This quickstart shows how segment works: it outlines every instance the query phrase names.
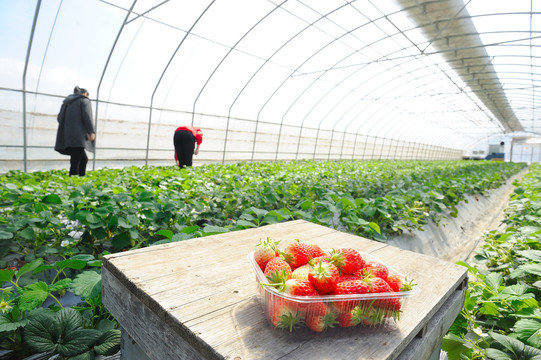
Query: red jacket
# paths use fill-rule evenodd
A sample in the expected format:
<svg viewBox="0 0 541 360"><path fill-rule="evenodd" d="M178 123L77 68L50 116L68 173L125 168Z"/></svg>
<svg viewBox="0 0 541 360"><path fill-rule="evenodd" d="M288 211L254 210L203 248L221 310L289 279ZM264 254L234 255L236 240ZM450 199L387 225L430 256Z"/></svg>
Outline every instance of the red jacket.
<svg viewBox="0 0 541 360"><path fill-rule="evenodd" d="M202 143L203 139L203 134L201 129L196 127L190 126L180 126L174 131L190 131L194 136L196 140L196 142L199 146ZM175 160L178 160L178 158L175 150L174 154Z"/></svg>
<svg viewBox="0 0 541 360"><path fill-rule="evenodd" d="M191 131L194 136L196 140L196 142L199 146L202 143L203 139L203 133L201 129L196 127L190 126L180 126L174 131Z"/></svg>

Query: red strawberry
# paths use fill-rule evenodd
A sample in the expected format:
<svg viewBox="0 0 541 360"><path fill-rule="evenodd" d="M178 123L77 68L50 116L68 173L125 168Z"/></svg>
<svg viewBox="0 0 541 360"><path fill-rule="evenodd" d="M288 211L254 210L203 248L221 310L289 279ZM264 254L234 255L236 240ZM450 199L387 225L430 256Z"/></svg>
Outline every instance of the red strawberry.
<svg viewBox="0 0 541 360"><path fill-rule="evenodd" d="M397 275L391 275L387 277L386 281L391 287L395 292L404 291L408 291L412 290L413 286L416 286L412 279L408 281L407 276L402 282L402 279Z"/></svg>
<svg viewBox="0 0 541 360"><path fill-rule="evenodd" d="M347 274L353 274L364 266L365 262L360 253L354 249L350 248L342 248L340 249L331 251L330 255L332 263L338 267L342 273Z"/></svg>
<svg viewBox="0 0 541 360"><path fill-rule="evenodd" d="M308 274L308 278L317 290L319 294L323 295L328 294L335 290L340 274L338 268L332 264L323 262L319 262L317 266L313 267L310 267L310 270Z"/></svg>
<svg viewBox="0 0 541 360"><path fill-rule="evenodd" d="M267 286L271 286L276 287L278 291L289 295L298 296L316 296L318 295L317 291L312 284L308 280L287 278L282 277L281 282L277 283L263 283L260 285Z"/></svg>
<svg viewBox="0 0 541 360"><path fill-rule="evenodd" d="M369 293L369 286L363 281L359 279L355 280L344 281L338 283L334 291L331 295L361 294ZM349 312L358 305L359 301L357 300L345 300L343 301L334 301L333 304L338 311L343 312Z"/></svg>
<svg viewBox="0 0 541 360"><path fill-rule="evenodd" d="M396 275L392 275L387 277L386 281L390 286L394 292L399 292L402 286L402 281L400 277Z"/></svg>
<svg viewBox="0 0 541 360"><path fill-rule="evenodd" d="M311 252L309 247L306 243L296 240L288 245L284 250L282 254L283 258L288 262L293 269L301 266L307 264L311 257Z"/></svg>
<svg viewBox="0 0 541 360"><path fill-rule="evenodd" d="M354 274L360 277L369 275L376 277L386 280L388 276L389 272L386 266L380 263L376 262L370 262L366 263L363 269Z"/></svg>
<svg viewBox="0 0 541 360"><path fill-rule="evenodd" d="M268 306L269 316L271 322L275 327L287 329L291 331L302 322L303 318L303 314L298 310L294 303L286 299L282 298L278 296L274 296L270 302Z"/></svg>
<svg viewBox="0 0 541 360"><path fill-rule="evenodd" d="M306 241L305 243L307 244L311 254L311 257L314 258L321 256L327 256L327 253L318 245L310 241Z"/></svg>
<svg viewBox="0 0 541 360"><path fill-rule="evenodd" d="M379 299L374 301L374 307L375 307L392 312L399 312L401 307L400 301L398 299L396 295L391 295L388 297ZM394 291L392 289L386 281L377 277L366 279L370 293L391 293ZM395 316L394 314L391 315Z"/></svg>
<svg viewBox="0 0 541 360"><path fill-rule="evenodd" d="M310 313L318 315L325 315L328 311L329 310L325 302L319 301L315 302L311 302L307 304L304 307L306 314Z"/></svg>
<svg viewBox="0 0 541 360"><path fill-rule="evenodd" d="M338 317L338 322L341 327L348 327L355 326L361 323L365 320L364 312L358 307L356 307L348 311L342 312Z"/></svg>
<svg viewBox="0 0 541 360"><path fill-rule="evenodd" d="M267 262L264 272L264 275L272 282L279 282L280 280L279 278L282 272L284 272L289 275L292 271L290 266L285 260L278 256L276 256Z"/></svg>
<svg viewBox="0 0 541 360"><path fill-rule="evenodd" d="M319 315L315 313L307 313L305 320L306 326L313 331L318 332L322 332L327 329L333 327L337 323L336 319L337 315L331 311L327 311L326 315Z"/></svg>
<svg viewBox="0 0 541 360"><path fill-rule="evenodd" d="M317 290L313 286L310 281L306 280L296 279L288 279L279 290L284 293L289 295L298 296L317 296L318 294Z"/></svg>
<svg viewBox="0 0 541 360"><path fill-rule="evenodd" d="M265 266L268 261L274 257L278 256L279 252L277 248L278 241L274 242L268 238L264 240L261 240L256 246L254 253L254 259L263 272L265 270Z"/></svg>
<svg viewBox="0 0 541 360"><path fill-rule="evenodd" d="M352 274L342 274L340 277L338 282L348 281L353 280L358 280L360 279L356 276Z"/></svg>

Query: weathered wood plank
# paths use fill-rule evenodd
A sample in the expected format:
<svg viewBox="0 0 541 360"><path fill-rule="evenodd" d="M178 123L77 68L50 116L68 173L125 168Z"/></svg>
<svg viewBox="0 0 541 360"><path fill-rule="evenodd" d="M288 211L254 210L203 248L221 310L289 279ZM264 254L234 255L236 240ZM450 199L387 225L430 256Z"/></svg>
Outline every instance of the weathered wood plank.
<svg viewBox="0 0 541 360"><path fill-rule="evenodd" d="M278 359L284 356L293 359L304 359L309 356L315 359L358 359L369 358L394 359L403 351L446 301L465 277L466 269L430 257L402 250L384 244L299 220L257 228L217 235L110 255L104 258L103 298L107 307L146 352L161 346L167 349L165 354L179 354L191 350L208 359ZM407 300L402 317L394 332L374 332L341 330L320 334L305 332L288 333L274 329L268 324L259 302L254 274L246 257L260 240L267 237L280 241L282 246L295 239L314 241L324 248L351 247L374 255L403 273L415 279L422 290L420 295ZM332 344L342 343L348 350L342 354L326 353ZM122 294L128 294L131 310L122 310L124 300ZM151 359L166 359L175 357L162 357L148 353ZM168 332L167 339L159 333ZM159 345L164 341L169 341L167 345Z"/></svg>
<svg viewBox="0 0 541 360"><path fill-rule="evenodd" d="M441 348L441 342L444 336L460 312L463 308L467 287L460 289L456 289L443 305L430 320L427 326L426 332L423 337L415 337L399 355L397 360L408 360L429 359L435 350L439 352Z"/></svg>

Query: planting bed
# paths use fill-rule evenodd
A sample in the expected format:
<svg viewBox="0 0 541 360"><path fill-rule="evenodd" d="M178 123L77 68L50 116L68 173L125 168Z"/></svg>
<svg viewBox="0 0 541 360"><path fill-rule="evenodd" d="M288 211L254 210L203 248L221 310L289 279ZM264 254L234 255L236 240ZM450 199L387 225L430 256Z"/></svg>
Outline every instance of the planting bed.
<svg viewBox="0 0 541 360"><path fill-rule="evenodd" d="M249 163L229 165L209 165L183 170L173 167L157 167L106 169L90 172L83 178L68 176L66 170L25 173L14 171L0 176L0 283L1 287L0 347L21 357L48 351L65 356L110 354L119 348L120 338L118 323L103 304L101 297L101 268L103 255L221 234L233 234L237 231L298 219L378 241L385 241L405 232L422 230L428 223L438 224L457 215L461 203L470 196L482 195L500 186L523 168L523 164L465 161L435 162L376 162L342 161L330 162L300 161L280 163ZM53 322L64 329L76 330L73 345L77 352L63 353L56 340L41 341L44 333L30 324ZM82 300L76 306L65 306L64 295ZM41 340L27 342L36 334Z"/></svg>

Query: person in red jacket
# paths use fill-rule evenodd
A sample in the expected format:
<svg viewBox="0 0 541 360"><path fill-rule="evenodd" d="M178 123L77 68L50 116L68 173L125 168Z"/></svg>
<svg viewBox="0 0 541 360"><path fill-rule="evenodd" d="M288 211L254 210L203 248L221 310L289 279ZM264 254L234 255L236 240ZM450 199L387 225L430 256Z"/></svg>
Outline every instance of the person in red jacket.
<svg viewBox="0 0 541 360"><path fill-rule="evenodd" d="M192 165L193 154L197 155L199 151L199 147L203 140L203 133L200 128L191 126L180 126L175 130L174 137L175 157L176 163L180 168L193 166Z"/></svg>

